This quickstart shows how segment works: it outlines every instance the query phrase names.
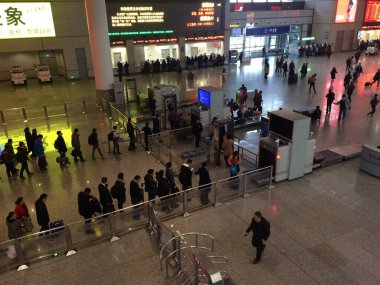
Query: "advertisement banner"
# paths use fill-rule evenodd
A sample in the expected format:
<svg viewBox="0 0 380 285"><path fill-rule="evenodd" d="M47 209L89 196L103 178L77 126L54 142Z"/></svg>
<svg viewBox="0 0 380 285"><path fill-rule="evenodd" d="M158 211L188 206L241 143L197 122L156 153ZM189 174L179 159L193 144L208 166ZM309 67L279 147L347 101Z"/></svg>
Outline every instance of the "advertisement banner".
<svg viewBox="0 0 380 285"><path fill-rule="evenodd" d="M351 23L355 22L356 12L357 8L358 0L338 0L337 5L335 20L335 23Z"/></svg>
<svg viewBox="0 0 380 285"><path fill-rule="evenodd" d="M51 37L56 37L51 7L50 3L46 2L37 2L29 3L25 2L21 3L14 2L10 3L0 3L0 39L32 38Z"/></svg>

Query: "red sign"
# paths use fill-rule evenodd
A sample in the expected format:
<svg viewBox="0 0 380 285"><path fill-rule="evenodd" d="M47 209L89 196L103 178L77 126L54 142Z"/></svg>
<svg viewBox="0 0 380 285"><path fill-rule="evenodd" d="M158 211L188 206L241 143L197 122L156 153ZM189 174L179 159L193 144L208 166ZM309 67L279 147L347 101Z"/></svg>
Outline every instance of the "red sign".
<svg viewBox="0 0 380 285"><path fill-rule="evenodd" d="M380 23L380 0L367 0L365 13L364 20L365 23Z"/></svg>

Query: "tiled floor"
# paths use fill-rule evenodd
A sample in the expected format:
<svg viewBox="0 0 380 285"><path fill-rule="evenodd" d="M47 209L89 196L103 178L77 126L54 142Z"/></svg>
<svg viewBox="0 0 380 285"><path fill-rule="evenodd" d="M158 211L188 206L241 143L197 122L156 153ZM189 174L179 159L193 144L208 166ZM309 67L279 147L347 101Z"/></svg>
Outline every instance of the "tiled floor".
<svg viewBox="0 0 380 285"><path fill-rule="evenodd" d="M190 219L176 221L175 225L182 231L204 231L216 236L218 241L217 252L228 256L232 262L225 268L242 284L252 284L248 280L256 280L260 284L373 284L380 279L379 248L380 230L378 220L380 213L378 209L379 196L377 179L359 172L356 160L317 171L298 180L279 184L274 192L260 192L244 200L237 200L216 209L209 209L195 213ZM42 119L28 122L31 128L37 127L47 138L49 169L47 173L40 173L32 165L35 175L23 182L17 179L7 180L3 166L0 175L0 220L4 221L8 211L13 209L16 196L24 195L31 210L38 196L44 192L50 194L47 204L52 220L63 218L67 223L81 219L77 211L76 194L89 185L97 196L97 184L103 175L108 176L112 184L118 172L124 171L127 182L136 174L143 175L148 168L163 168L152 156L145 153L140 147L136 153L130 153L122 145L122 160L116 161L107 154L107 159L74 164L62 170L55 162L56 153L52 146L58 129L62 130L69 145L71 130L79 126L85 157L90 159L90 150L86 144L88 134L92 127L98 127L100 136L104 142L109 129L109 121L91 103L86 114L82 114L79 106L67 122L66 117L54 117L47 123ZM341 93L346 54L333 55L330 61L326 58L308 58L310 73L318 73L317 95L307 95L307 79L299 81L298 85L287 85L287 80L274 73L273 65L268 82L263 79L261 58L243 67L229 66L224 87L226 96L231 98L242 82L250 89L262 89L264 96L264 111L276 110L280 107L293 109L310 108L318 104L324 109L325 101L324 95L329 85L329 72L333 65L338 69L338 78L334 86L338 99ZM379 144L379 114L370 120L365 114L369 111L369 98L365 95L371 90L364 90L364 82L371 79L379 63L379 57L364 57L362 61L365 73L359 80L358 87L353 96L353 106L344 123L337 124L338 107L334 106L330 118L325 119L323 111L321 123L313 128L317 141L317 150L349 142ZM22 87L14 89L6 82L0 83L1 104L0 110L17 107L58 104L68 101L79 103L84 99L94 98L94 85L92 81L84 82L66 82L57 79L52 85L41 85L31 82L26 89ZM156 74L152 76L136 75L139 90L145 91L146 87L161 83L179 85L181 92L180 100L196 99L196 86L209 85L221 86L221 68L196 70L195 82L186 81L186 71L179 75L175 73ZM254 266L250 264L253 252L248 238L243 239L242 234L255 209L262 210L272 222L273 230L262 265ZM58 266L63 274L73 271L73 265L61 266L51 260L35 266L33 270L51 273L35 278L35 284L52 284L53 268ZM0 276L0 281L9 284L24 283L31 271L18 274L13 272ZM23 139L24 122L16 122L7 124L8 134L16 140ZM106 244L87 251L102 251L101 256L113 255ZM90 271L84 270L66 284L77 284L76 279L92 276ZM93 284L108 284L100 270L91 280L96 280ZM114 284L125 284L113 277L125 272L117 266L110 278ZM6 238L6 224L0 222L0 241ZM105 257L104 261L97 260L99 267L109 268L110 260ZM83 259L93 256L86 251L80 251ZM126 248L139 252L134 245L126 244ZM0 135L4 143L6 133L2 128ZM105 153L108 146L103 143L102 148ZM144 249L151 246L144 240ZM73 263L62 258L63 264ZM133 284L146 284L140 280ZM295 63L301 65L305 58ZM141 276L147 276L146 272L141 272ZM117 247L125 246L121 243Z"/></svg>

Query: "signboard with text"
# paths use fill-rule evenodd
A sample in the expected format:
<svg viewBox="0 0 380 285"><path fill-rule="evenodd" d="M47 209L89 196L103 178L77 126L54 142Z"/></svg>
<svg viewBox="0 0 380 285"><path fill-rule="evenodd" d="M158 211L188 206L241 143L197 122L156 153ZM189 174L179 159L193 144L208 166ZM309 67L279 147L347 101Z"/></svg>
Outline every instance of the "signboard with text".
<svg viewBox="0 0 380 285"><path fill-rule="evenodd" d="M246 36L258 36L273 35L284 34L288 34L290 30L290 26L280 26L278 27L257 28L247 28L246 31Z"/></svg>
<svg viewBox="0 0 380 285"><path fill-rule="evenodd" d="M21 3L15 3L0 3L0 39L32 38L51 37L55 37L55 30L51 7L50 3L45 2Z"/></svg>
<svg viewBox="0 0 380 285"><path fill-rule="evenodd" d="M149 2L144 1L140 2L133 1L117 2L106 2L109 32L110 36L133 36L131 37L150 35L175 34L177 36L188 36L196 34L204 36L204 33L211 36L215 33L220 34L222 25L221 20L222 9L221 0L182 2L172 2L166 1L154 2L150 0Z"/></svg>
<svg viewBox="0 0 380 285"><path fill-rule="evenodd" d="M380 24L380 0L367 0L364 18L364 23L365 25L369 24L378 25Z"/></svg>

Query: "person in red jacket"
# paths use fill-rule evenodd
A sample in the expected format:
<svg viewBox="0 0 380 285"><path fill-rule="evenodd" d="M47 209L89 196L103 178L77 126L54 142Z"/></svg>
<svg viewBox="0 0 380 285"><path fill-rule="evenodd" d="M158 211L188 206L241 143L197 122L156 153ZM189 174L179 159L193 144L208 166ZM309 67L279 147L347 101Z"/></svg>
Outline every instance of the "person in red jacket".
<svg viewBox="0 0 380 285"><path fill-rule="evenodd" d="M24 218L22 217L28 218L30 217L28 209L24 200L23 197L18 197L15 203L15 210L14 210L16 217L17 220Z"/></svg>

